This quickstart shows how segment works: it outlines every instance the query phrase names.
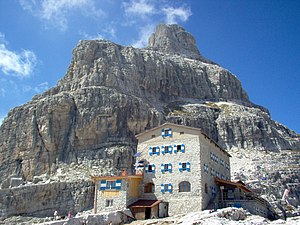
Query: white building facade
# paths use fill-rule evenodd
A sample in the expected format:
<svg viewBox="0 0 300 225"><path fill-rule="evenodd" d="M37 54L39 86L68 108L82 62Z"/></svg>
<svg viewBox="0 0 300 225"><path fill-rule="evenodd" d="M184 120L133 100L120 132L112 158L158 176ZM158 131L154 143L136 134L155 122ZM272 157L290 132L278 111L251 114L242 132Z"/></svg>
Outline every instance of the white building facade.
<svg viewBox="0 0 300 225"><path fill-rule="evenodd" d="M167 123L137 135L138 143L137 151L139 154L138 160L143 161L145 166L144 175L141 186L140 199L159 200L168 205L168 214L172 215L202 210L206 208L216 196L218 188L215 182L216 177L226 180L230 180L230 164L229 159L230 155L199 129L170 123Z"/></svg>

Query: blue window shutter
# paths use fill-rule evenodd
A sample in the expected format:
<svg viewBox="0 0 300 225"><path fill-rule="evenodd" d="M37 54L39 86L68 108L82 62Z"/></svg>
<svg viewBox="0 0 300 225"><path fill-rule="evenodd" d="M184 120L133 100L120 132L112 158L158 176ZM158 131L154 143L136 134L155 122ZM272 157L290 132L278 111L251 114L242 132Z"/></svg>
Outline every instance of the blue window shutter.
<svg viewBox="0 0 300 225"><path fill-rule="evenodd" d="M145 165L145 172L148 173L148 165Z"/></svg>
<svg viewBox="0 0 300 225"><path fill-rule="evenodd" d="M159 146L157 146L156 149L156 153L158 156L160 152L159 151Z"/></svg>
<svg viewBox="0 0 300 225"><path fill-rule="evenodd" d="M149 147L149 155L152 156L153 155L152 148L153 147Z"/></svg>
<svg viewBox="0 0 300 225"><path fill-rule="evenodd" d="M183 152L184 154L185 150L185 145L183 143L181 146L181 152Z"/></svg>
<svg viewBox="0 0 300 225"><path fill-rule="evenodd" d="M116 190L121 190L121 180L116 180Z"/></svg>
<svg viewBox="0 0 300 225"><path fill-rule="evenodd" d="M152 164L152 172L155 173L155 164Z"/></svg>
<svg viewBox="0 0 300 225"><path fill-rule="evenodd" d="M168 149L168 153L172 153L172 145L170 145Z"/></svg>
<svg viewBox="0 0 300 225"><path fill-rule="evenodd" d="M174 153L177 153L177 145L174 145Z"/></svg>
<svg viewBox="0 0 300 225"><path fill-rule="evenodd" d="M168 171L171 172L172 172L172 164L170 162L168 165Z"/></svg>
<svg viewBox="0 0 300 225"><path fill-rule="evenodd" d="M172 129L170 127L168 131L168 136L172 137Z"/></svg>
<svg viewBox="0 0 300 225"><path fill-rule="evenodd" d="M183 163L179 162L179 171L182 172L182 164Z"/></svg>
<svg viewBox="0 0 300 225"><path fill-rule="evenodd" d="M164 164L161 164L161 172L165 172L164 168Z"/></svg>
<svg viewBox="0 0 300 225"><path fill-rule="evenodd" d="M101 180L100 185L100 190L105 190L106 188L106 180Z"/></svg>
<svg viewBox="0 0 300 225"><path fill-rule="evenodd" d="M172 184L169 183L168 186L168 192L171 193L172 193Z"/></svg>
<svg viewBox="0 0 300 225"><path fill-rule="evenodd" d="M165 184L161 184L161 192L164 193L165 192L164 185Z"/></svg>
<svg viewBox="0 0 300 225"><path fill-rule="evenodd" d="M165 154L165 146L162 146L162 150L161 153L164 154Z"/></svg>
<svg viewBox="0 0 300 225"><path fill-rule="evenodd" d="M190 162L187 162L186 167L187 171L190 172Z"/></svg>
<svg viewBox="0 0 300 225"><path fill-rule="evenodd" d="M165 135L164 129L162 129L162 134L161 132L163 138Z"/></svg>

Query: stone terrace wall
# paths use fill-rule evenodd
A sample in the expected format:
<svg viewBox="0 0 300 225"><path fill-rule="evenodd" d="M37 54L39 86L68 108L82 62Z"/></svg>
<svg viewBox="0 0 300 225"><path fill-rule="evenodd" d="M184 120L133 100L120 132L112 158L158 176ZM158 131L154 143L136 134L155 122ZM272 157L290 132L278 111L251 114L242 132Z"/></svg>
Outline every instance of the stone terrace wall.
<svg viewBox="0 0 300 225"><path fill-rule="evenodd" d="M54 211L57 210L60 215L67 215L68 211L76 212L93 207L94 187L93 182L83 181L79 181L77 182L60 182L36 185L24 186L8 189L4 189L0 190L0 217L16 215L25 215L52 216Z"/></svg>

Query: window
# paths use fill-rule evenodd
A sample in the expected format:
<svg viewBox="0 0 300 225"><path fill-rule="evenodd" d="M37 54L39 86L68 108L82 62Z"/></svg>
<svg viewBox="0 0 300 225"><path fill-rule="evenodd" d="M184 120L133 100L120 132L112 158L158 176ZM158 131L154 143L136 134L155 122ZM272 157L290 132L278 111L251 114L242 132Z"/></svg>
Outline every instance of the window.
<svg viewBox="0 0 300 225"><path fill-rule="evenodd" d="M157 154L155 155L159 155L160 151L160 150L159 146L155 146L153 147L149 147L149 155L151 156Z"/></svg>
<svg viewBox="0 0 300 225"><path fill-rule="evenodd" d="M170 153L171 155L172 151L172 145L168 145L170 146L162 146L162 154Z"/></svg>
<svg viewBox="0 0 300 225"><path fill-rule="evenodd" d="M179 192L190 192L191 190L191 186L189 182L187 181L183 181L179 183Z"/></svg>
<svg viewBox="0 0 300 225"><path fill-rule="evenodd" d="M151 137L151 138L155 138L157 136L153 134Z"/></svg>
<svg viewBox="0 0 300 225"><path fill-rule="evenodd" d="M168 137L172 137L172 129L170 128L164 128L166 129L162 129L162 136L163 138Z"/></svg>
<svg viewBox="0 0 300 225"><path fill-rule="evenodd" d="M163 193L167 192L172 193L173 188L172 184L168 183L170 184L161 184L161 192Z"/></svg>
<svg viewBox="0 0 300 225"><path fill-rule="evenodd" d="M185 150L185 145L184 144L180 144L178 145L174 145L174 153L181 152L183 152L184 154Z"/></svg>
<svg viewBox="0 0 300 225"><path fill-rule="evenodd" d="M116 181L115 180L113 181L107 181L106 184L106 189L116 189Z"/></svg>
<svg viewBox="0 0 300 225"><path fill-rule="evenodd" d="M170 172L171 174L172 170L172 164L170 163L168 164L161 164L161 172L164 172L162 173L166 172Z"/></svg>
<svg viewBox="0 0 300 225"><path fill-rule="evenodd" d="M155 171L155 165L153 164L150 164L146 165L145 169L146 173L154 173Z"/></svg>
<svg viewBox="0 0 300 225"><path fill-rule="evenodd" d="M222 167L223 166L226 164L224 164L224 160L222 159L220 159L220 163Z"/></svg>
<svg viewBox="0 0 300 225"><path fill-rule="evenodd" d="M215 197L216 195L216 188L212 186L210 186L211 191L212 195L212 197Z"/></svg>
<svg viewBox="0 0 300 225"><path fill-rule="evenodd" d="M183 135L184 133L185 132L180 132L180 135Z"/></svg>
<svg viewBox="0 0 300 225"><path fill-rule="evenodd" d="M113 206L113 199L106 199L106 205L104 206L109 207Z"/></svg>
<svg viewBox="0 0 300 225"><path fill-rule="evenodd" d="M179 170L180 172L185 171L191 172L190 171L190 162L186 162L186 163L179 162Z"/></svg>
<svg viewBox="0 0 300 225"><path fill-rule="evenodd" d="M216 175L216 171L212 168L211 169L211 176L215 176Z"/></svg>
<svg viewBox="0 0 300 225"><path fill-rule="evenodd" d="M208 193L208 186L206 182L205 185L205 193Z"/></svg>
<svg viewBox="0 0 300 225"><path fill-rule="evenodd" d="M152 183L147 183L144 187L144 193L154 193L154 184Z"/></svg>
<svg viewBox="0 0 300 225"><path fill-rule="evenodd" d="M121 184L122 184L121 180L101 180L100 183L100 191L111 190L120 190L121 188Z"/></svg>
<svg viewBox="0 0 300 225"><path fill-rule="evenodd" d="M209 170L208 164L204 164L204 172L208 174L208 170Z"/></svg>

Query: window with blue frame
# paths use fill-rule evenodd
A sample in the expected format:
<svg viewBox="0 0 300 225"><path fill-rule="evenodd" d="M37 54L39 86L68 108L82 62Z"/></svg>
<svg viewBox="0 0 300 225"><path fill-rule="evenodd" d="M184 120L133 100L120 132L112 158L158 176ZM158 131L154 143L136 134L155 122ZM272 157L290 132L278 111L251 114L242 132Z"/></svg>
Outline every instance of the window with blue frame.
<svg viewBox="0 0 300 225"><path fill-rule="evenodd" d="M179 170L180 172L185 171L191 172L190 171L190 162L183 162L185 163L179 162Z"/></svg>
<svg viewBox="0 0 300 225"><path fill-rule="evenodd" d="M155 165L153 164L149 164L145 166L145 172L148 173L155 173Z"/></svg>
<svg viewBox="0 0 300 225"><path fill-rule="evenodd" d="M121 180L101 180L100 183L100 189L101 191L106 190L120 190L121 188Z"/></svg>
<svg viewBox="0 0 300 225"><path fill-rule="evenodd" d="M167 192L172 193L173 189L173 187L171 183L167 184L161 184L161 192L163 193Z"/></svg>
<svg viewBox="0 0 300 225"><path fill-rule="evenodd" d="M166 172L170 172L171 174L172 170L172 164L170 163L168 164L161 164L161 172L164 172L162 173Z"/></svg>
<svg viewBox="0 0 300 225"><path fill-rule="evenodd" d="M164 154L170 153L171 155L172 151L172 148L173 150L172 145L165 145L167 146L162 146L162 150L161 153Z"/></svg>
<svg viewBox="0 0 300 225"><path fill-rule="evenodd" d="M170 128L166 128L162 129L162 136L163 138L168 137L172 137L172 129Z"/></svg>
<svg viewBox="0 0 300 225"><path fill-rule="evenodd" d="M149 147L149 154L150 156L155 155L159 155L160 151L160 150L159 146L152 146L154 147Z"/></svg>
<svg viewBox="0 0 300 225"><path fill-rule="evenodd" d="M185 151L185 145L183 144L177 144L179 145L174 145L174 153L180 152L184 153Z"/></svg>
<svg viewBox="0 0 300 225"><path fill-rule="evenodd" d="M209 170L208 164L204 164L204 172L208 174L208 170Z"/></svg>

